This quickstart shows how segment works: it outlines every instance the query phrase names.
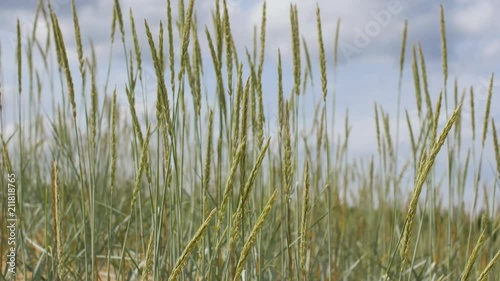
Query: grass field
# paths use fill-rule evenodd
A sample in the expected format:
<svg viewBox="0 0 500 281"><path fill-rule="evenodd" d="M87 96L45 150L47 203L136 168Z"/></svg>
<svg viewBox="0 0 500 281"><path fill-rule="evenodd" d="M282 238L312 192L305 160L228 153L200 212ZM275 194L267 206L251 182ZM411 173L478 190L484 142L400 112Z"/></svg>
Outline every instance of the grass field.
<svg viewBox="0 0 500 281"><path fill-rule="evenodd" d="M127 70L127 79L114 86L109 83L113 59L96 57L94 46L84 47L77 9L73 4L73 32L62 26L51 6L40 0L31 32L26 35L18 20L15 47L1 49L0 57L17 57L17 92L1 92L5 95L17 95L17 104L1 104L17 112L15 129L6 130L4 111L1 113L1 238L0 248L1 280L500 280L500 267L495 264L500 256L499 219L495 201L500 175L500 156L498 135L491 109L494 78L492 74L486 102L475 106L475 88L460 89L448 76L445 10L441 10L442 82L440 93L430 93L422 45L407 46L408 25L401 26L400 67L393 84L400 85L404 70L414 79L414 90L410 93L399 90L393 97L412 96L418 112L414 123L407 109L398 107L397 115L385 110L380 102L373 103L376 137L368 141L377 145L368 158L351 155L349 113L337 112L335 84L338 71L338 40L342 27L340 19L335 30L322 30L320 6L316 14L317 57L312 57L299 29L298 8L292 4L287 15L290 23L291 69L284 69L280 50L266 49L266 6L263 2L261 25L256 28L253 45L246 52L236 49L226 1L216 1L211 27L198 27L194 0L175 3L166 0L165 17L158 30L147 20L137 19L116 0L110 15L110 51L117 45ZM320 86L321 98L315 102L314 117L307 120L300 104L311 99L311 81ZM486 180L482 177L488 166L486 151L494 151L496 178ZM15 237L16 275L9 273L9 236ZM277 74L277 92L262 87L266 72ZM264 105L271 99L277 101L277 123L271 122ZM279 53L275 69L264 68L265 52ZM400 128L411 141L408 151L399 146ZM12 218L10 207L15 207L16 231L4 231ZM472 142L464 141L462 128L472 128ZM325 32L337 34L333 43L322 39ZM98 60L109 59L108 69L98 69ZM67 42L76 42L76 53L70 53ZM293 73L293 80L283 80L283 71ZM154 108L143 106L144 99L154 100ZM436 158L442 157L445 168L437 169ZM47 29L46 37L40 36L41 22ZM214 87L203 83L211 75ZM9 188L15 189L15 201L10 200L12 193ZM50 101L50 111L41 105ZM138 39L145 34L147 43Z"/></svg>

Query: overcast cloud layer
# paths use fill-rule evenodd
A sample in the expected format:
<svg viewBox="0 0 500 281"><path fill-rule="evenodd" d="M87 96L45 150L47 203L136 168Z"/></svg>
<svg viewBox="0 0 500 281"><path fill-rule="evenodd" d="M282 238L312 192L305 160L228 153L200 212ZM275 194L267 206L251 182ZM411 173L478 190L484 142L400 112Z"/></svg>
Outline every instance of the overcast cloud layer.
<svg viewBox="0 0 500 281"><path fill-rule="evenodd" d="M403 88L403 105L412 113L415 109L413 82L411 75L411 46L421 43L426 57L431 92L433 100L437 99L442 83L440 24L440 5L439 1L385 0L321 0L316 3L321 8L322 26L329 70L333 70L333 44L337 20L341 18L339 75L337 79L337 108L340 116L348 108L353 128L351 148L361 154L374 150L374 143L365 140L374 140L373 102L378 101L395 119L399 59L404 21L408 20L408 43ZM498 59L500 55L500 22L496 17L495 11L500 11L500 1L488 0L467 1L459 0L444 2L449 65L449 92L454 80L458 76L460 91L473 85L476 89L475 105L482 110L486 103L486 88L491 73L499 70ZM266 103L271 116L275 116L276 94L275 96L277 50L280 49L285 65L291 63L291 43L289 9L291 0L273 0L267 2L267 29L266 56L264 88L266 92ZM20 19L25 34L31 31L34 13L38 1L3 0L0 4L0 42L2 49L4 104L15 103L16 84L15 67L15 41L16 19ZM109 55L111 18L113 1L76 1L83 38L87 47L92 39L100 65L100 73L105 74ZM263 1L228 0L232 31L241 57L245 54L245 47L251 48L254 25L260 25ZM145 41L143 20L147 18L154 35L158 33L159 21L166 22L166 0L121 0L121 5L128 31L128 19L129 7L133 12L142 44L142 51L146 63L150 61L149 47ZM291 1L298 6L301 34L307 43L315 72L319 69L316 23L316 4L311 1ZM70 0L50 1L58 15L65 37L71 62L76 60ZM205 25L211 30L211 11L214 7L214 1L197 1L195 5L201 42L206 46ZM124 58L121 44L115 44L113 54L112 85L123 85L125 80L125 70L120 60ZM496 82L491 115L500 120L498 101L499 86ZM307 108L311 108L321 95L318 79L313 90L315 98L304 102ZM10 124L15 121L15 114L7 108L5 121ZM205 69L211 70L209 52L204 47ZM402 146L409 142L405 132L401 131ZM177 1L172 1L174 17L177 13ZM291 71L284 76L291 85ZM330 92L334 89L330 79ZM43 36L43 26L38 33ZM470 130L465 129L465 135L470 134Z"/></svg>

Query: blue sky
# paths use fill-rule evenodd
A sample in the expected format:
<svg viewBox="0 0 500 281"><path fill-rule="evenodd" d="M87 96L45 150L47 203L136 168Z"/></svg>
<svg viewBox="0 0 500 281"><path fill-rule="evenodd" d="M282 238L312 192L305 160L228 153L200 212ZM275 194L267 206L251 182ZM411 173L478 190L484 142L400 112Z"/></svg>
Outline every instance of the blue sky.
<svg viewBox="0 0 500 281"><path fill-rule="evenodd" d="M337 92L337 118L339 125L343 123L344 112L348 107L352 130L350 146L354 154L362 155L374 152L375 138L373 104L376 100L396 120L399 57L404 21L409 20L408 41L402 95L402 106L412 112L416 109L411 68L411 46L420 42L425 53L431 93L434 104L442 86L441 51L439 1L388 0L340 0L332 1L322 0L316 2L321 9L322 25L329 72L329 105L333 88L333 44L337 20L341 17L339 65L335 88ZM475 1L457 0L442 2L445 10L448 45L449 71L448 91L452 93L453 79L458 78L460 91L471 86L476 88L475 104L480 115L476 118L480 121L486 102L487 83L492 72L498 72L500 52L500 22L496 17L496 11L500 11L500 1L480 0ZM316 24L316 4L312 1L267 0L267 28L264 91L268 122L276 123L276 77L277 49L281 50L284 65L285 89L288 94L292 85L291 60L291 42L289 12L290 3L296 3L299 11L300 31L308 45L316 78L314 87L302 100L303 119L312 118L314 105L321 98L321 84L318 78L319 65ZM16 120L17 88L15 57L15 34L17 17L21 21L23 34L31 31L37 1L3 0L0 4L0 38L2 66L3 119L7 131L12 131ZM108 62L113 1L77 1L82 36L87 47L90 37L95 45L99 64L100 81L103 85ZM244 57L246 46L251 50L254 25L260 25L263 1L228 0L232 31L239 51L240 59ZM149 63L150 52L144 34L143 19L147 19L154 34L158 34L159 20L166 21L166 0L121 0L128 35L128 9L133 10L141 41L144 60ZM70 59L76 75L76 48L74 42L70 0L56 0L51 2L59 17ZM204 33L205 24L211 29L211 12L215 1L196 1L195 6L206 70L211 72L211 63ZM113 65L110 85L122 89L126 79L123 61L123 46L115 43L113 51ZM499 85L495 77L493 100L491 112L495 120L500 120L500 107L498 101ZM406 126L402 126L400 139L402 147L409 144ZM154 94L146 101L146 106L153 106L154 98ZM50 112L50 100L46 99L42 104ZM177 13L177 1L172 1L174 17ZM211 91L214 84L207 79L206 87ZM470 135L470 128L464 125L464 135ZM126 97L122 95L120 102L126 108ZM41 26L38 33L43 38L45 29ZM151 65L145 65L146 70L152 71ZM155 82L149 91L153 94ZM491 151L491 142L486 146ZM395 121L391 125L395 131ZM468 114L463 119L468 121Z"/></svg>

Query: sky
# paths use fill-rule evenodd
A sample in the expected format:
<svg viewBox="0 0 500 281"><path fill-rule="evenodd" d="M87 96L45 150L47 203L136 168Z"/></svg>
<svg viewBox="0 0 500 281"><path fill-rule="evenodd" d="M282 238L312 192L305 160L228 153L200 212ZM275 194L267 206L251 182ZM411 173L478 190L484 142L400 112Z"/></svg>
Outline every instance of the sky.
<svg viewBox="0 0 500 281"><path fill-rule="evenodd" d="M337 121L340 125L347 108L352 128L350 147L354 155L363 155L374 152L375 146L375 135L373 103L377 101L390 115L392 120L397 119L397 101L400 51L404 22L408 19L408 42L402 88L402 107L408 109L416 125L414 89L411 68L411 47L420 43L425 55L431 95L434 104L443 85L440 28L440 2L429 0L369 0L303 1L273 0L267 2L267 29L264 74L264 98L270 122L276 124L277 113L276 86L276 68L279 48L284 64L285 89L289 92L293 83L289 8L291 3L297 4L298 9L301 35L307 43L315 76L319 77L319 66L316 21L317 5L321 8L322 27L329 72L329 95L327 104L331 104L333 88L336 92ZM451 97L453 81L458 78L459 92L474 85L475 91L474 101L479 114L483 114L483 109L486 105L486 94L491 73L499 73L500 41L500 22L496 17L495 11L500 11L500 1L488 0L467 1L457 0L442 2L445 11L449 72L448 90ZM17 103L17 82L15 58L16 19L20 20L23 34L31 32L37 0L1 0L0 5L0 39L2 66L3 119L7 129L12 129L16 120L15 106L9 106ZM84 44L88 47L91 39L95 47L99 63L100 82L104 82L110 51L110 31L113 1L76 0L77 7ZM150 54L144 30L143 19L147 19L153 33L157 35L160 21L166 22L166 0L121 0L121 5L128 34L128 9L133 11L140 39L146 69L154 82L154 73L150 61ZM263 1L239 0L227 0L231 21L231 27L240 57L244 57L245 48L251 49L254 25L260 25ZM65 39L71 64L75 66L74 73L78 72L70 0L52 0L52 6L58 16ZM215 1L197 0L195 7L205 64L205 68L210 71L211 63L204 33L205 25L212 31L211 16ZM114 44L113 49L110 85L122 88L126 80L122 44ZM316 78L313 89L301 100L304 120L312 119L315 103L321 99L321 82ZM341 20L339 43L339 57L338 74L333 84L333 47L336 25ZM499 78L495 78L491 115L500 121L500 107L498 102ZM406 126L401 126L400 147L409 147ZM470 139L471 129L464 125L464 137ZM51 100L46 99L41 102L49 112ZM174 18L177 14L177 1L172 1ZM40 25L38 33L43 38L45 29ZM126 97L122 95L120 101L126 109ZM206 84L209 89L215 85L207 78ZM153 98L144 102L148 106L153 106ZM155 83L150 83L150 88L153 93ZM396 125L394 121L391 128L395 130ZM467 113L463 120L469 120ZM441 125L446 121L443 115ZM452 111L452 101L448 110ZM128 37L128 46L132 46Z"/></svg>

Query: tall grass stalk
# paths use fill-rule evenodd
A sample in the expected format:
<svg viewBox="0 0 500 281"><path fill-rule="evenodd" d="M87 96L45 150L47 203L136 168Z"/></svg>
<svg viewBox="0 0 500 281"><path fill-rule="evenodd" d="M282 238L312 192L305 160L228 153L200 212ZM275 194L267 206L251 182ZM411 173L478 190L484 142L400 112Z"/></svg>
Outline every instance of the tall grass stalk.
<svg viewBox="0 0 500 281"><path fill-rule="evenodd" d="M362 97L373 104L373 135L359 124L358 110L349 104L341 116L337 112L347 81L341 78L344 33L340 33L341 19L326 19L320 3L311 14L296 5L289 5L288 46L270 49L275 37L274 3L263 2L256 24L248 27L249 48L240 45L241 29L234 24L240 8L226 0L216 0L210 13L205 2L167 0L158 10L166 19L159 21L149 17L137 25L137 9L125 7L119 0L114 0L108 11L109 52L103 55L102 40L92 37L77 1L71 1L69 16L56 11L56 5L39 0L32 25L16 19L11 43L0 56L13 58L13 74L0 72L1 171L16 175L16 210L18 226L16 250L18 280L373 280L491 280L500 275L497 200L500 169L500 157L492 73L483 104L477 87L462 88L463 80L456 76L452 87L448 80L453 72L443 6L432 7L440 21L441 42L412 42L412 20L401 21L401 44L395 57L399 59L394 113L380 97ZM441 45L441 83L433 86L435 58L425 52L437 45ZM0 225L8 224L9 192L0 193ZM0 253L10 249L8 232L1 232ZM373 151L358 151L359 143L373 143ZM303 19L312 19L315 30L310 35ZM1 280L9 280L2 255ZM448 94L455 110L448 115ZM8 182L2 179L0 189L9 190ZM354 139L362 131L366 139ZM402 99L413 95L409 104Z"/></svg>

